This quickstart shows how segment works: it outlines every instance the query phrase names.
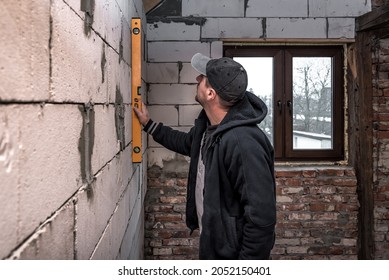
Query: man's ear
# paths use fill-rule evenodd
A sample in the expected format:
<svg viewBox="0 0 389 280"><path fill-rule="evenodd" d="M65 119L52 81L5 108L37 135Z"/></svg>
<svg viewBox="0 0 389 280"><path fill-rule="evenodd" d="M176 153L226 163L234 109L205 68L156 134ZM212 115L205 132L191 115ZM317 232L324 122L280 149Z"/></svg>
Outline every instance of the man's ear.
<svg viewBox="0 0 389 280"><path fill-rule="evenodd" d="M208 88L207 96L210 100L214 100L216 98L217 94L215 90L211 87Z"/></svg>

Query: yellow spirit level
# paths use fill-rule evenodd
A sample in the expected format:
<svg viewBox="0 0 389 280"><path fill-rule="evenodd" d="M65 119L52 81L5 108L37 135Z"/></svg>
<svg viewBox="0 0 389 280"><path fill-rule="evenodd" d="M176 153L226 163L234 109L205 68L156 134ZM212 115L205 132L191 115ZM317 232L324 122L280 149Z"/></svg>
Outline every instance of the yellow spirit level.
<svg viewBox="0 0 389 280"><path fill-rule="evenodd" d="M141 30L141 22L139 18L133 18L131 22L131 37L132 41L131 46L131 56L132 62L131 81L132 85L131 89L132 95L132 159L133 163L140 163L142 160L142 127L133 109L134 107L141 108L142 104L141 95L141 63L141 37L142 39Z"/></svg>

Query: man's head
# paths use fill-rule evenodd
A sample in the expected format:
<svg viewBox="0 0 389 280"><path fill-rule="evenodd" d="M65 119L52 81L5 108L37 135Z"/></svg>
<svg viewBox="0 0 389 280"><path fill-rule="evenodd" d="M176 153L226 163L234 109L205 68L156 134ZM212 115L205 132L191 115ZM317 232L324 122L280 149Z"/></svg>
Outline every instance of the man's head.
<svg viewBox="0 0 389 280"><path fill-rule="evenodd" d="M230 58L224 57L217 59L211 59L197 52L192 58L191 63L193 68L202 75L206 76L210 85L223 100L233 104L240 100L244 97L246 90L248 81L247 74L242 65Z"/></svg>

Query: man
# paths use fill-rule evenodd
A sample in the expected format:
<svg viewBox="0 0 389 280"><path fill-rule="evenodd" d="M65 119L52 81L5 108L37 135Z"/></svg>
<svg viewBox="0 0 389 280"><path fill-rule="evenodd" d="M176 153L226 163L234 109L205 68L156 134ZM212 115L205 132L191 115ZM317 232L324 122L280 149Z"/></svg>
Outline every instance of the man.
<svg viewBox="0 0 389 280"><path fill-rule="evenodd" d="M186 214L186 222L191 231L200 228L200 238L199 259L269 259L274 242L274 232L276 220L276 213L273 147L258 125L265 117L267 113L266 105L258 97L247 91L247 73L241 65L230 58L211 59L198 53L192 57L191 65L200 74L196 79L198 83L195 100L204 107L191 130L188 133L176 130L151 120L146 107L134 110L146 132L152 135L154 140L171 150L191 157L188 179Z"/></svg>

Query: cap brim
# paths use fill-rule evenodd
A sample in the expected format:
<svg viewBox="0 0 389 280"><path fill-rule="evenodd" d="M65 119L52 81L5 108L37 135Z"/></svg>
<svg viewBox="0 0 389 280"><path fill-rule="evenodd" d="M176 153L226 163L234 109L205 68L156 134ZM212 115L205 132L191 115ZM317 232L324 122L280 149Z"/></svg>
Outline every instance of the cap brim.
<svg viewBox="0 0 389 280"><path fill-rule="evenodd" d="M200 53L196 53L192 58L191 60L191 64L194 69L201 74L206 76L206 69L207 63L211 60L209 57L205 56Z"/></svg>

